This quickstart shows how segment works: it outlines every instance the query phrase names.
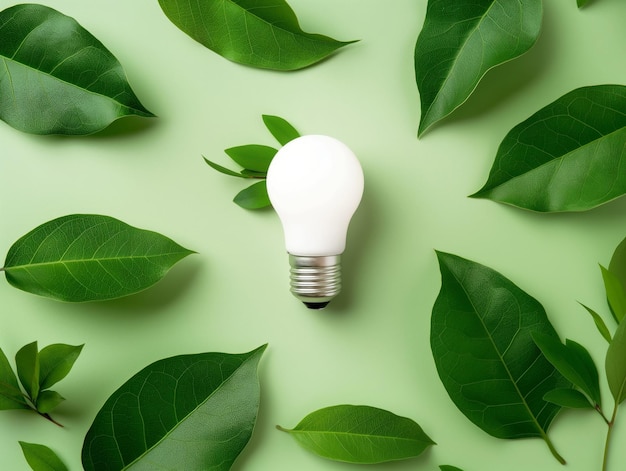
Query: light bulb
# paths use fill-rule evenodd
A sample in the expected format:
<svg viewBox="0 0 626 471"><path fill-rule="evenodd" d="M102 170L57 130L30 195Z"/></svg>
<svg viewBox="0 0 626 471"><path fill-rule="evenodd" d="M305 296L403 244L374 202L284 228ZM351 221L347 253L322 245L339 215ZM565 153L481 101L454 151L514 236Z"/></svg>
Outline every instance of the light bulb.
<svg viewBox="0 0 626 471"><path fill-rule="evenodd" d="M325 307L341 290L341 273L340 256L344 252L349 223L360 202L364 186L363 171L357 158L347 146L335 138L319 135L308 135L299 137L289 142L278 151L268 168L266 184L269 198L282 223L286 247L291 267L291 292L309 308L318 309Z"/></svg>

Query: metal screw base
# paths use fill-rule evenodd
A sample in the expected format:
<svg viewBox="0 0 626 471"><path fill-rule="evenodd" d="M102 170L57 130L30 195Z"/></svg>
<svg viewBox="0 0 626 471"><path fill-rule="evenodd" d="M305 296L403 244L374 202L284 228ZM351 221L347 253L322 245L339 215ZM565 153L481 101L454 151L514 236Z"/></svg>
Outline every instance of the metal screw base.
<svg viewBox="0 0 626 471"><path fill-rule="evenodd" d="M328 256L301 256L289 254L289 259L291 268L290 273L291 291L294 296L300 300L310 309L321 309L327 306L331 299L335 297L341 290L341 274L340 255Z"/></svg>

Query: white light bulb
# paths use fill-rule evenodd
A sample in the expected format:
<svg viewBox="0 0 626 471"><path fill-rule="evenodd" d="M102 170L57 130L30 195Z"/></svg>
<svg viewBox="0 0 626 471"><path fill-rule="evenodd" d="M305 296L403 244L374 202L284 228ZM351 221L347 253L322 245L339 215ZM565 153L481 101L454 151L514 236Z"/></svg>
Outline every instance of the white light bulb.
<svg viewBox="0 0 626 471"><path fill-rule="evenodd" d="M331 137L319 135L309 135L294 139L281 148L272 160L267 173L267 189L269 198L283 225L286 246L291 266L291 292L309 308L317 309L325 307L332 298L338 294L341 288L340 256L344 251L349 223L360 202L364 186L363 171L357 158L345 144Z"/></svg>

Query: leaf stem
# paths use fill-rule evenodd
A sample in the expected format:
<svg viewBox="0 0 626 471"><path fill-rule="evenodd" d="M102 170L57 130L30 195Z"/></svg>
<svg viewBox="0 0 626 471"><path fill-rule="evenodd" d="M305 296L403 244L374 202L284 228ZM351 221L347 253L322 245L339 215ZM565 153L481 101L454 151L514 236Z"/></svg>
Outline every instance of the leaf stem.
<svg viewBox="0 0 626 471"><path fill-rule="evenodd" d="M55 420L47 413L42 413L37 411L38 414L51 422L56 425L63 428L64 426L60 423Z"/></svg>
<svg viewBox="0 0 626 471"><path fill-rule="evenodd" d="M566 460L559 454L554 445L550 439L547 435L548 434L544 434L543 437L544 441L545 441L554 457L558 460L560 464L564 465L566 464Z"/></svg>
<svg viewBox="0 0 626 471"><path fill-rule="evenodd" d="M602 471L607 471L608 467L608 460L611 440L615 423L617 412L619 405L620 404L616 401L613 413L611 420L607 423L608 427L606 439L605 446L603 461Z"/></svg>
<svg viewBox="0 0 626 471"><path fill-rule="evenodd" d="M606 416L602 410L602 409L599 404L595 404L594 407L594 408L600 415L607 425L610 426L610 421Z"/></svg>

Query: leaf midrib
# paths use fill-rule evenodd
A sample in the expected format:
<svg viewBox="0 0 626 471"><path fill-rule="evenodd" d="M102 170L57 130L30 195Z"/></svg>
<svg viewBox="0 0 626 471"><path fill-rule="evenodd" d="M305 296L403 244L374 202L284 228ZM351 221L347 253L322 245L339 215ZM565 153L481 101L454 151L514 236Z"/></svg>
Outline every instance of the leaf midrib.
<svg viewBox="0 0 626 471"><path fill-rule="evenodd" d="M427 441L409 438L391 436L370 434L362 433L355 433L343 431L339 432L327 431L318 431L298 429L293 429L289 430L286 430L290 433L296 434L335 435L341 435L357 437L364 437L371 438L392 440L397 441L397 440L409 442L426 443L431 443Z"/></svg>
<svg viewBox="0 0 626 471"><path fill-rule="evenodd" d="M123 467L121 471L129 469L136 463L138 462L150 452L161 444L191 416L201 407L207 403L217 392L219 392L224 385L231 380L234 375L257 354L258 350L251 352L251 355L247 358L226 378L201 402L195 407L184 417L176 423L176 425L166 432L167 433L150 447L146 447L145 451L131 462ZM200 362L196 362L187 367L185 371L189 370L192 366ZM142 388L146 385L147 377L142 384ZM117 446L117 438L115 441Z"/></svg>
<svg viewBox="0 0 626 471"><path fill-rule="evenodd" d="M115 257L91 258L81 259L59 260L47 262L43 262L10 266L5 267L0 269L0 271L4 271L8 272L14 270L26 270L30 268L37 267L57 265L66 265L78 263L94 262L97 263L104 261L121 260L145 259L149 259L191 253L187 251L178 251L176 252L169 252L151 255L134 255Z"/></svg>
<svg viewBox="0 0 626 471"><path fill-rule="evenodd" d="M468 301L472 307L474 313L479 320L481 325L486 333L489 340L508 376L522 402L521 403L527 411L541 435L544 440L547 440L547 433L540 425L537 420L537 419L527 403L526 399L519 389L517 383L514 379L513 376L496 345L490 333L482 319L478 314L477 310L463 283L458 279L455 273L449 270L452 275L465 294ZM519 328L516 334L519 333Z"/></svg>

